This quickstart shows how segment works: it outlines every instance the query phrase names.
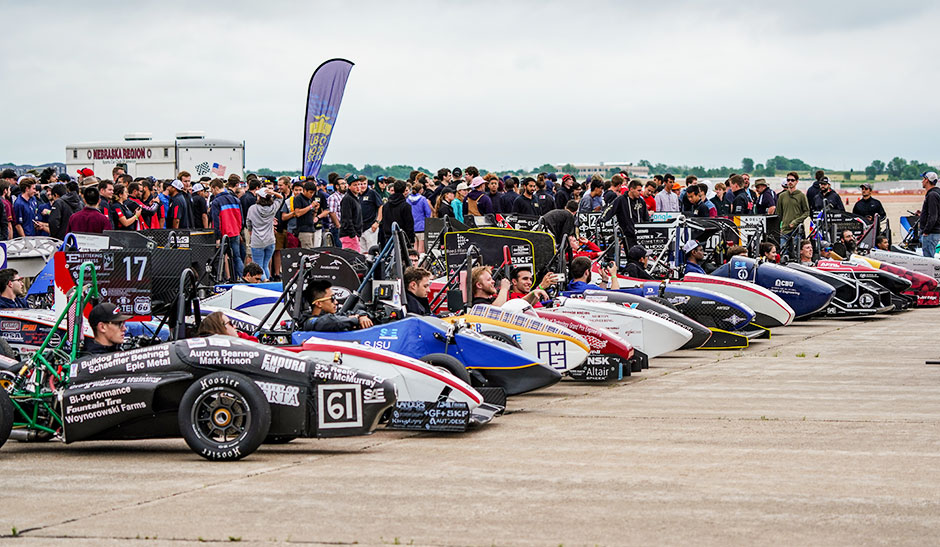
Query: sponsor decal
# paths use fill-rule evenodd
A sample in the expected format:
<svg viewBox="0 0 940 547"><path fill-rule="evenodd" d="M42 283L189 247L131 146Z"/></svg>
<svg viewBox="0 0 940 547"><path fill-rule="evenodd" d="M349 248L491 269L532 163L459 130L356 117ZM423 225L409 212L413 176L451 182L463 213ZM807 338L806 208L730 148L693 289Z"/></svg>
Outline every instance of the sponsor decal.
<svg viewBox="0 0 940 547"><path fill-rule="evenodd" d="M257 381L255 382L264 393L269 403L284 406L300 407L299 396L300 387L294 386L275 383Z"/></svg>
<svg viewBox="0 0 940 547"><path fill-rule="evenodd" d="M563 370L567 369L567 355L565 349L565 342L560 340L558 341L539 341L537 344L537 357L541 360L547 361L548 365L558 370Z"/></svg>
<svg viewBox="0 0 940 547"><path fill-rule="evenodd" d="M776 279L774 285L776 287L793 287L795 282L786 280L781 279Z"/></svg>
<svg viewBox="0 0 940 547"><path fill-rule="evenodd" d="M211 337L207 339L209 345L219 347L230 347L231 345L230 341L222 337Z"/></svg>
<svg viewBox="0 0 940 547"><path fill-rule="evenodd" d="M318 388L318 424L320 429L331 429L355 427L362 427L362 387L358 384L334 384L326 385L320 384Z"/></svg>
<svg viewBox="0 0 940 547"><path fill-rule="evenodd" d="M386 402L384 388L378 387L380 388L367 388L363 390L363 399L365 404L384 403Z"/></svg>
<svg viewBox="0 0 940 547"><path fill-rule="evenodd" d="M386 340L398 340L398 328L381 328L379 332L379 339Z"/></svg>
<svg viewBox="0 0 940 547"><path fill-rule="evenodd" d="M307 368L307 363L299 359L269 353L264 355L261 365L263 370L275 373L279 373L281 369L285 369L302 373L306 372Z"/></svg>
<svg viewBox="0 0 940 547"><path fill-rule="evenodd" d="M0 321L0 330L9 331L16 331L21 329L21 325L20 321L8 321Z"/></svg>
<svg viewBox="0 0 940 547"><path fill-rule="evenodd" d="M186 341L188 347L193 348L203 348L207 346L207 342L206 338L193 338Z"/></svg>
<svg viewBox="0 0 940 547"><path fill-rule="evenodd" d="M859 303L862 307L866 308L870 308L874 306L875 300L871 294L866 293L861 295L859 299Z"/></svg>

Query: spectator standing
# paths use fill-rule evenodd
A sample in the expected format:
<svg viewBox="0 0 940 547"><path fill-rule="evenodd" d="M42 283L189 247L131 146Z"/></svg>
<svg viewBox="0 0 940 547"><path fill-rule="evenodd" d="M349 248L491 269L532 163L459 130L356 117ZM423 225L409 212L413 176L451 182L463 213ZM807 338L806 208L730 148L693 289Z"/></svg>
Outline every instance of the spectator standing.
<svg viewBox="0 0 940 547"><path fill-rule="evenodd" d="M231 245L236 280L243 275L244 264L240 254L234 242L239 239L243 226L243 220L239 201L231 191L227 189L221 179L215 179L210 184L210 190L213 196L210 206L210 213L217 241L221 241L222 237L227 237ZM182 199L178 192L182 185L181 181L175 180L171 186L171 199ZM173 204L170 210L179 209L179 204ZM178 219L167 216L169 221ZM177 191L176 195L172 195L173 190Z"/></svg>
<svg viewBox="0 0 940 547"><path fill-rule="evenodd" d="M383 206L382 211L382 226L381 243L384 244L391 236L391 232L393 223L397 223L401 231L405 234L409 244L413 244L415 238L414 217L411 206L405 195L407 187L404 181L396 181L393 186L393 191L388 200Z"/></svg>
<svg viewBox="0 0 940 547"><path fill-rule="evenodd" d="M36 180L32 178L25 178L19 184L20 194L16 199L13 205L13 210L16 221L16 232L18 237L33 236L37 234L36 217L38 202L36 195Z"/></svg>
<svg viewBox="0 0 940 547"><path fill-rule="evenodd" d="M100 199L99 190L94 186L88 186L83 191L84 208L70 216L67 226L67 232L96 233L100 234L107 230L112 229L110 221L98 207Z"/></svg>
<svg viewBox="0 0 940 547"><path fill-rule="evenodd" d="M426 219L432 216L432 212L430 204L422 192L422 187L421 183L415 183L412 188L412 194L408 196L407 201L410 206L413 219L413 228L415 236L415 248L419 254L425 252L425 245L424 236Z"/></svg>
<svg viewBox="0 0 940 547"><path fill-rule="evenodd" d="M382 207L384 202L382 198L373 188L369 187L367 177L361 175L358 180L364 189L359 196L359 200L363 218L363 232L360 239L360 247L365 253L374 246L378 244L379 238L379 231L382 219Z"/></svg>
<svg viewBox="0 0 940 547"><path fill-rule="evenodd" d="M352 250L356 252L361 252L360 241L363 231L363 224L362 211L359 200L359 196L364 190L365 183L361 181L355 181L348 189L340 203L340 222L339 237L342 244L342 248Z"/></svg>
<svg viewBox="0 0 940 547"><path fill-rule="evenodd" d="M271 280L270 264L273 257L275 246L274 220L282 205L283 195L263 187L262 187L256 190L256 203L249 208L246 223L248 231L248 238L253 262L261 266L264 280Z"/></svg>

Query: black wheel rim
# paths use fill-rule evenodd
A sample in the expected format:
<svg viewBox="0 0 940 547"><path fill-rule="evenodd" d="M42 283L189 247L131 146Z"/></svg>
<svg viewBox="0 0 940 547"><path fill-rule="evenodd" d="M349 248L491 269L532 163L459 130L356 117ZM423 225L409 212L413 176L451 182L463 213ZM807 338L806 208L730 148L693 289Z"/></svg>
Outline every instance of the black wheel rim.
<svg viewBox="0 0 940 547"><path fill-rule="evenodd" d="M231 389L223 387L216 387L201 393L194 402L191 413L192 422L195 426L196 433L207 441L214 444L227 444L241 440L247 434L252 416L250 406L246 398Z"/></svg>

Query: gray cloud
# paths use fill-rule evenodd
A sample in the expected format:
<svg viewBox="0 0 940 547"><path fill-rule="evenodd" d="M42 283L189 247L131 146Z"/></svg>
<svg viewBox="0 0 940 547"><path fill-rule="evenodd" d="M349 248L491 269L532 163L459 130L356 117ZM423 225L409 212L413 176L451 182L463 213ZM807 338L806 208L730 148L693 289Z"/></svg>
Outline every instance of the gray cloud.
<svg viewBox="0 0 940 547"><path fill-rule="evenodd" d="M433 166L473 163L491 168L530 167L548 161L654 160L675 163L715 165L782 154L833 167L862 167L873 158L897 155L938 161L930 136L940 108L934 98L939 82L933 67L939 48L923 27L938 11L931 2L802 2L745 4L718 2L456 3L227 2L138 4L123 2L2 3L6 19L24 22L0 35L0 72L8 77L0 90L8 130L0 137L1 161L32 162L62 160L66 143L116 139L128 131L150 131L162 138L184 129L202 129L214 137L246 139L248 167L299 168L305 90L311 71L326 58L347 57L355 62L326 161Z"/></svg>

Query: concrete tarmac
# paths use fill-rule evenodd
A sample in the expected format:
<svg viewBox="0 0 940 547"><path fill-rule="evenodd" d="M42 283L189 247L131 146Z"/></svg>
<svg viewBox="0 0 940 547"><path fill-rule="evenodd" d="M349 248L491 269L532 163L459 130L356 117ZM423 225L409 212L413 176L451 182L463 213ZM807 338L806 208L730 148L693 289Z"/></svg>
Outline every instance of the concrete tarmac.
<svg viewBox="0 0 940 547"><path fill-rule="evenodd" d="M150 542L169 545L210 542L333 544L520 545L742 544L911 545L937 544L940 531L940 367L923 363L940 357L935 339L940 311L926 309L866 320L814 320L775 330L771 340L756 341L745 351L684 351L653 360L650 369L612 385L564 382L538 393L512 398L508 413L478 431L453 436L378 431L373 436L332 440L300 440L282 446L266 446L240 463L210 463L192 453L182 440L27 444L10 441L0 450L3 489L0 533L4 542L32 545L124 545Z"/></svg>

